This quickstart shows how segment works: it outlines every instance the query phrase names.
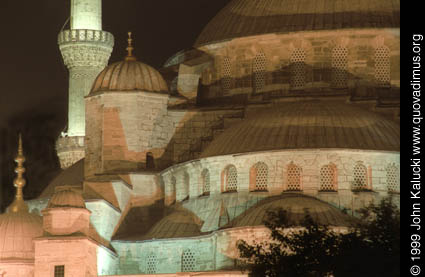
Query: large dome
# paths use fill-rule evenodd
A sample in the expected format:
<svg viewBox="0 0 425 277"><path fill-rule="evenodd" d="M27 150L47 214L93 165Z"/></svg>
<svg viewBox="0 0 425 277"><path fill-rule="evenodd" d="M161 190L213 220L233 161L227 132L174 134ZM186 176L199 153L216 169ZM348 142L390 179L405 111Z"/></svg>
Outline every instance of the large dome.
<svg viewBox="0 0 425 277"><path fill-rule="evenodd" d="M227 129L209 144L203 152L202 157L216 156L230 154L287 149L313 149L330 148L377 150L399 151L400 145L400 129L397 124L375 113L367 111L350 104L326 101L313 100L308 101L281 103L251 113L242 122Z"/></svg>
<svg viewBox="0 0 425 277"><path fill-rule="evenodd" d="M126 59L123 61L114 63L106 67L98 76L94 82L90 94L94 94L97 92L122 91L134 91L157 92L167 92L168 88L166 83L160 73L152 67L146 64L139 62L134 59Z"/></svg>
<svg viewBox="0 0 425 277"><path fill-rule="evenodd" d="M316 223L321 225L350 227L355 225L356 221L355 219L327 203L310 196L299 194L290 193L267 198L261 201L254 206L247 210L236 218L226 226L223 228L235 227L254 226L263 225L267 218L267 213L270 211L274 211L280 209L287 211L287 224L290 226L300 226L308 213Z"/></svg>
<svg viewBox="0 0 425 277"><path fill-rule="evenodd" d="M26 212L11 212L11 211L0 216L0 260L11 259L34 259L34 246L33 239L42 236L43 232L42 223L42 219L40 216Z"/></svg>
<svg viewBox="0 0 425 277"><path fill-rule="evenodd" d="M222 9L209 23L204 29L194 45L198 46L215 42L240 37L272 33L281 33L297 31L322 30L327 30L347 28L392 28L401 26L399 17L400 9L400 0L387 0L365 1L347 0L343 1L337 0L325 0L321 1L311 0L233 0Z"/></svg>

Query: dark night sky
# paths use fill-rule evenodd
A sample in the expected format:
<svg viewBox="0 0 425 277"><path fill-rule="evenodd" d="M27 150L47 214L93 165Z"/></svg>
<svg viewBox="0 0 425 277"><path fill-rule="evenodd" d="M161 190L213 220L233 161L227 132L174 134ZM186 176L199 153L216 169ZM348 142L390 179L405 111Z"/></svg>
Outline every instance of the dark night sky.
<svg viewBox="0 0 425 277"><path fill-rule="evenodd" d="M54 148L54 143L61 130L65 127L67 116L67 100L68 72L63 63L57 44L57 35L69 16L70 8L70 0L53 0L29 1L3 0L0 10L0 162L0 184L4 191L4 201L0 205L0 209L10 201L12 184L14 176L13 169L15 165L13 161L16 151L17 132L23 132L24 149L27 160L25 164L26 170L27 186L24 192L27 198L34 198L59 171L59 165ZM121 60L125 54L127 31L133 31L135 53L139 60L158 68L171 56L178 51L191 47L199 33L209 21L230 0L122 0L118 1L106 0L103 3L103 30L110 32L115 36L115 45L109 63Z"/></svg>

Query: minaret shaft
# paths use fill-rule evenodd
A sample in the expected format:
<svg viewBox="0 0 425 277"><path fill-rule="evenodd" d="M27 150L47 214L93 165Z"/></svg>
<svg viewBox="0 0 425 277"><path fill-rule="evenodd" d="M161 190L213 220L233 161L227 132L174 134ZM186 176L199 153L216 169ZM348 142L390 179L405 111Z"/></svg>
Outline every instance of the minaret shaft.
<svg viewBox="0 0 425 277"><path fill-rule="evenodd" d="M59 47L65 64L69 71L68 126L67 131L58 139L56 147L62 168L67 168L79 160L84 157L85 115L85 105L84 98L90 91L93 81L100 72L107 64L113 47L114 41L112 34L101 30L102 25L101 0L71 0L71 29L60 32L58 38Z"/></svg>
<svg viewBox="0 0 425 277"><path fill-rule="evenodd" d="M71 29L83 29L98 30L102 30L102 0L71 0Z"/></svg>

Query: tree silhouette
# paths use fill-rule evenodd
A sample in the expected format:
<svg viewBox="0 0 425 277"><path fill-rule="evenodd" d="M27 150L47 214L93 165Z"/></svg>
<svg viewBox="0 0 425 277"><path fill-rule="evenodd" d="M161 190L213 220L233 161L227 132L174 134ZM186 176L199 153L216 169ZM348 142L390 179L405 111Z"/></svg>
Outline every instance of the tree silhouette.
<svg viewBox="0 0 425 277"><path fill-rule="evenodd" d="M328 226L317 224L307 211L304 219L299 227L288 230L287 227L295 227L288 224L288 213L284 210L269 211L265 225L271 232L272 240L253 245L241 240L236 243L242 259L242 267L250 272L251 276L266 276L273 277L282 276L289 277L310 276L314 277L365 276L400 276L400 215L399 211L390 198L386 198L377 205L372 204L360 211L361 217L357 224L343 232L333 229Z"/></svg>

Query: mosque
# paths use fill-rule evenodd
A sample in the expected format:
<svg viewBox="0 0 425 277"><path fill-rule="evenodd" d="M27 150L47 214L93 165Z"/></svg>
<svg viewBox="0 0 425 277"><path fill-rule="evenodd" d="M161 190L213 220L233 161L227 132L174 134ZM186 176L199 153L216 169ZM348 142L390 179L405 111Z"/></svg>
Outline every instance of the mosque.
<svg viewBox="0 0 425 277"><path fill-rule="evenodd" d="M20 143L17 158L16 198L6 212L0 216L0 276L70 277L97 276L248 276L238 269L238 251L234 242L240 239L248 241L268 239L268 233L263 224L267 210L279 208L288 210L291 223L296 226L307 211L319 222L341 230L351 225L358 209L389 195L399 204L400 132L400 35L399 0L358 1L354 0L301 1L297 0L232 0L207 24L192 47L176 53L158 70L137 60L137 45L129 35L128 55L121 61L107 65L115 41L112 34L102 30L101 0L71 0L70 29L59 32L58 43L65 64L69 70L69 107L67 131L58 138L56 148L63 170L47 187L37 199L23 201L25 146Z"/></svg>

